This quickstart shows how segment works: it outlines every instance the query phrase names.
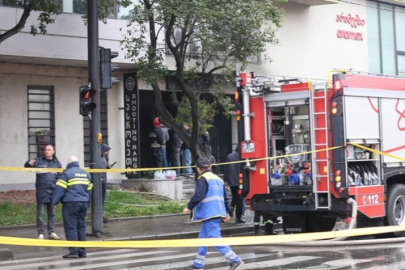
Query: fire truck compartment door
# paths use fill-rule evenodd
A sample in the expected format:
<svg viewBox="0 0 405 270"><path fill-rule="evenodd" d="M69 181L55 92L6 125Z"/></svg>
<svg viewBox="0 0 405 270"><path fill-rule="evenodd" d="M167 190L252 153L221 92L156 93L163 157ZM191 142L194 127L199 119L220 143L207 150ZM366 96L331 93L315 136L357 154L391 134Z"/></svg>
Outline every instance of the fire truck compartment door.
<svg viewBox="0 0 405 270"><path fill-rule="evenodd" d="M389 98L381 98L381 109L380 113L382 113L382 134L383 132L382 140L383 144L382 145L383 152L387 153L404 158L405 158L405 99ZM383 159L384 163L403 162L403 160L399 160L388 156L384 156Z"/></svg>
<svg viewBox="0 0 405 270"><path fill-rule="evenodd" d="M309 102L309 91L299 91L295 92L275 93L267 94L263 97L267 107L279 107L292 106L307 105Z"/></svg>
<svg viewBox="0 0 405 270"><path fill-rule="evenodd" d="M346 138L354 140L357 139L380 139L379 111L379 106L377 98L362 97L356 97L346 96L344 104L346 128Z"/></svg>

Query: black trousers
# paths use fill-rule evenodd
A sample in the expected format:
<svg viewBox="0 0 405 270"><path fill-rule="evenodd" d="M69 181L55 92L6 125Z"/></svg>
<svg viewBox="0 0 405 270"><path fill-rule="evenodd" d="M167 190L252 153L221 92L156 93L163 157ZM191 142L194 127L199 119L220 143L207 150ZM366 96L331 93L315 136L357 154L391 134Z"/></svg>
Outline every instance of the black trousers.
<svg viewBox="0 0 405 270"><path fill-rule="evenodd" d="M243 200L238 193L239 187L237 186L231 186L232 199L231 202L231 207L235 207L235 217L239 220L242 216Z"/></svg>
<svg viewBox="0 0 405 270"><path fill-rule="evenodd" d="M88 202L65 202L62 209L63 221L64 228L66 240L71 241L86 241L86 228L85 219L87 212ZM69 247L69 253L75 255L85 255L86 253L85 248Z"/></svg>

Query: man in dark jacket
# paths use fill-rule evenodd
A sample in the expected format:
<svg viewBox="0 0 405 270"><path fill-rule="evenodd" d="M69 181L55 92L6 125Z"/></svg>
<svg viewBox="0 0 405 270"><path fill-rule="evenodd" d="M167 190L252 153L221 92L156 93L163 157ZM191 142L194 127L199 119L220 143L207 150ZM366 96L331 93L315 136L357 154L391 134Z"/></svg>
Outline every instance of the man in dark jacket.
<svg viewBox="0 0 405 270"><path fill-rule="evenodd" d="M55 207L59 202L63 202L62 214L66 240L71 241L86 241L86 228L85 219L91 198L92 185L90 174L80 168L77 157L72 156L67 159L67 166L63 173L59 178L56 184L55 191L52 198L52 207ZM86 252L85 248L69 247L69 254L62 257L68 259L73 258L86 257Z"/></svg>
<svg viewBox="0 0 405 270"><path fill-rule="evenodd" d="M204 153L206 157L210 157L212 151L210 141L210 135L208 131L206 131L199 135L199 136L197 140L197 143L200 148Z"/></svg>
<svg viewBox="0 0 405 270"><path fill-rule="evenodd" d="M180 166L181 164L180 159L180 155L183 142L179 136L176 132L173 132L173 139L172 146L173 150L172 157L173 167L181 167ZM180 173L180 169L178 168L176 170L175 168L176 174L178 174Z"/></svg>
<svg viewBox="0 0 405 270"><path fill-rule="evenodd" d="M55 215L55 209L51 205L51 200L58 174L51 172L37 172L35 186L36 190L37 210L37 219L36 223L38 234L38 239L44 239L43 219L45 212L45 208L47 209L48 219L48 224L47 226L49 239L58 240L60 239L54 231ZM45 156L30 160L25 163L24 167L45 168L62 168L60 163L54 154L55 152L53 145L46 145L44 151Z"/></svg>
<svg viewBox="0 0 405 270"><path fill-rule="evenodd" d="M154 154L157 165L159 168L166 167L168 166L167 162L166 151L166 143L169 139L169 135L168 130L163 124L161 124L158 117L156 117L153 122L154 126L154 132L156 135L156 147L154 147Z"/></svg>
<svg viewBox="0 0 405 270"><path fill-rule="evenodd" d="M191 153L187 144L185 143L183 143L182 148L183 148L183 152L184 162L185 166L191 166L192 161L191 154ZM187 123L183 123L183 127L184 129L189 135L191 138L191 131ZM190 174L194 172L193 171L191 167L187 167L189 168L185 168L184 170L186 174Z"/></svg>
<svg viewBox="0 0 405 270"><path fill-rule="evenodd" d="M227 182L231 189L232 196L231 207L231 211L230 213L233 217L233 207L237 208L236 209L236 223L245 223L246 221L242 219L242 215L243 201L238 193L239 187L239 178L238 176L240 172L240 165L241 164L237 163L230 164L224 165L224 181ZM228 155L225 162L232 162L240 160L239 146L237 146L235 152Z"/></svg>
<svg viewBox="0 0 405 270"><path fill-rule="evenodd" d="M112 149L106 144L101 144L101 169L105 169L109 168L107 161L107 159L109 152ZM102 199L103 207L104 209L105 197L106 199L107 185L107 173L100 173L101 177L102 187ZM108 221L109 219L104 216L103 217L103 221Z"/></svg>
<svg viewBox="0 0 405 270"><path fill-rule="evenodd" d="M229 222L229 208L227 195L223 181L216 175L211 172L211 163L209 159L205 158L200 158L196 163L199 177L196 186L194 194L183 211L184 214L188 214L193 208L192 222L202 222L199 238L221 238L220 222ZM244 263L240 257L235 254L229 246L215 246L215 249L224 255L227 260L230 264L230 270L234 270L241 269ZM188 269L204 269L204 262L208 249L207 247L199 247L197 256L193 263Z"/></svg>

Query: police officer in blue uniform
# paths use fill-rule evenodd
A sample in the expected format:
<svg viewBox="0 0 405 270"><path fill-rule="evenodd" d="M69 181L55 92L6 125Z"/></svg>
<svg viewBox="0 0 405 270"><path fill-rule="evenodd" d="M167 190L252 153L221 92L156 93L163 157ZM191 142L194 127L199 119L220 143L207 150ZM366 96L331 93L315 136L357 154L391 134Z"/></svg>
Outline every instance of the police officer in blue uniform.
<svg viewBox="0 0 405 270"><path fill-rule="evenodd" d="M92 186L90 174L80 168L77 157L72 156L67 159L67 166L63 173L59 178L56 185L52 200L52 206L54 207L61 201L63 205L62 211L65 235L67 241L86 241L86 227L85 220L91 197ZM69 247L69 254L62 256L67 259L72 258L86 257L86 252L85 248Z"/></svg>
<svg viewBox="0 0 405 270"><path fill-rule="evenodd" d="M227 222L229 221L229 200L227 196L223 180L211 172L211 168L210 161L205 158L200 158L196 163L199 176L194 194L183 211L184 214L188 214L193 209L192 220L194 222L201 222L202 224L199 235L199 238L221 238L220 224L222 221ZM229 246L215 246L216 250L223 254L230 264L230 270L235 270L240 269L244 263L240 257L235 254ZM199 247L197 256L193 263L188 269L204 269L204 260L206 256L208 248L206 247Z"/></svg>

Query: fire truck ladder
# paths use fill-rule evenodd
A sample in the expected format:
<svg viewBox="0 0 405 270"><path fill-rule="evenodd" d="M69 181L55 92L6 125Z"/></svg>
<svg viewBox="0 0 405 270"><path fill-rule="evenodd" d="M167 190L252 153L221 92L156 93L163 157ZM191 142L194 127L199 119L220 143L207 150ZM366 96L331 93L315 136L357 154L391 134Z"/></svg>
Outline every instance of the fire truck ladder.
<svg viewBox="0 0 405 270"><path fill-rule="evenodd" d="M328 89L327 84L311 84L310 95L310 110L311 140L311 150L314 151L328 148L329 144L329 135L328 130L329 125L327 109L328 99ZM320 159L317 152L313 152L311 156L312 160L311 161L313 172L312 171L313 185L313 190L315 197L315 205L316 209L330 209L331 205L330 180L330 175L329 171L330 165L330 160L329 151L326 151L326 158ZM322 178L327 178L327 191L318 191L318 185ZM315 111L315 104L317 100L323 100L324 104L324 107L323 111ZM327 194L327 204L323 203L320 205L319 198L320 200L320 194ZM324 117L324 127L320 126L318 128L316 119L318 117ZM325 175L321 173L321 168L320 163L326 163L327 172L324 170ZM325 138L325 142L319 140L319 136L322 136L323 134ZM322 92L322 95L316 95L316 92Z"/></svg>

